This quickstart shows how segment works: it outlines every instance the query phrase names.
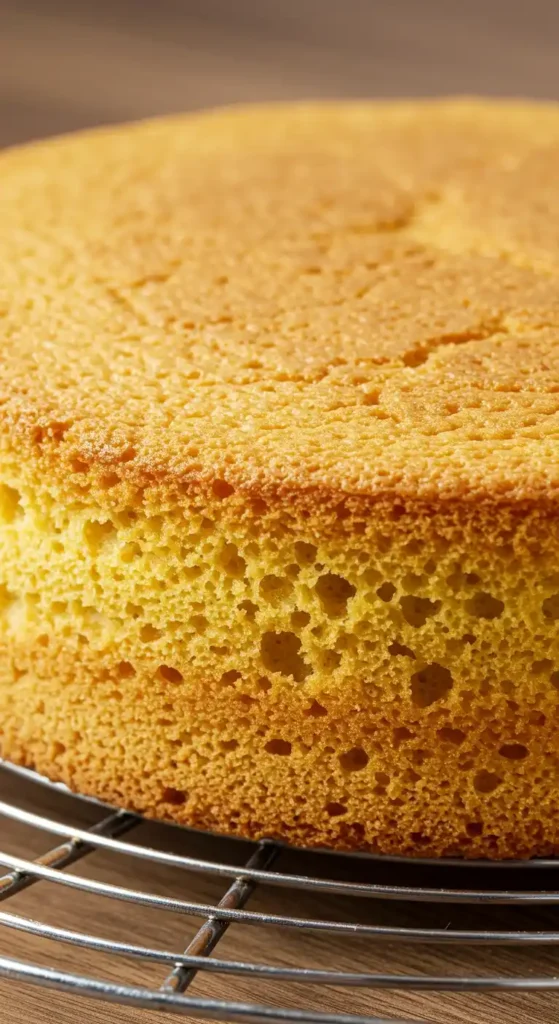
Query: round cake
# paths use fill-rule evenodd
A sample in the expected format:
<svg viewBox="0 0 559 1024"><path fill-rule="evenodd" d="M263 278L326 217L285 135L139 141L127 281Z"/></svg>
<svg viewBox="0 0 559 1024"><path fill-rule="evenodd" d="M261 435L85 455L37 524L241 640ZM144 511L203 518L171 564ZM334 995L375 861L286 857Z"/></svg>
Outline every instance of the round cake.
<svg viewBox="0 0 559 1024"><path fill-rule="evenodd" d="M81 134L2 153L0 160L0 742L2 756L114 805L191 826L254 838L271 836L302 845L398 854L508 858L559 854L559 108L552 105L457 100L433 102L310 104L232 109Z"/></svg>

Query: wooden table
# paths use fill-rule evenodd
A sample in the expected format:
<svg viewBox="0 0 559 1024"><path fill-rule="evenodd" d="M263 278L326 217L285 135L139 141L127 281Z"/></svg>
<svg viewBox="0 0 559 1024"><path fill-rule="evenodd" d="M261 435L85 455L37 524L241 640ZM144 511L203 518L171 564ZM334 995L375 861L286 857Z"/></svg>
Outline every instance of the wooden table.
<svg viewBox="0 0 559 1024"><path fill-rule="evenodd" d="M94 124L228 102L322 96L436 94L443 92L514 94L559 98L559 4L554 0L468 0L467 4L445 0L267 0L129 0L2 0L0 7L0 145Z"/></svg>
<svg viewBox="0 0 559 1024"><path fill-rule="evenodd" d="M530 4L503 0L470 0L466 5L442 0L343 0L190 0L158 0L158 4L129 0L99 0L94 4L72 0L3 0L0 11L0 146L99 123L227 102L317 96L432 94L444 92L515 94L559 98L559 5L553 0L530 0ZM526 952L378 946L362 941L350 943L322 936L232 927L219 949L223 956L290 964L336 965L347 970L456 973L466 972L553 973L559 962L559 953L549 950ZM559 1020L559 994L484 996L304 989L199 975L191 991L210 995L315 1008L418 1017L446 1024L553 1024ZM98 934L181 950L195 930L194 920L72 894L43 883L15 897L9 909L69 927L83 926ZM0 1024L83 1022L93 1024L139 1021L156 1024L161 1016L0 983ZM0 953L38 962L126 981L157 985L165 974L159 966L137 964L59 947L0 928ZM112 859L99 852L74 869L107 881L175 894L215 903L224 886L202 878ZM16 855L37 856L46 849L50 838L0 819L0 845ZM297 911L318 916L341 914L339 901L301 896ZM371 903L350 907L355 919L383 920L387 909ZM253 904L278 912L286 901L279 892L258 893ZM425 913L416 907L401 913L402 923L421 923ZM551 912L531 915L543 927L554 927L555 915ZM85 805L74 823L90 824L94 812ZM45 810L60 810L60 798L45 794ZM153 825L141 826L141 839L157 838ZM494 910L491 921L497 923L504 915ZM454 921L457 913L451 908L446 919Z"/></svg>

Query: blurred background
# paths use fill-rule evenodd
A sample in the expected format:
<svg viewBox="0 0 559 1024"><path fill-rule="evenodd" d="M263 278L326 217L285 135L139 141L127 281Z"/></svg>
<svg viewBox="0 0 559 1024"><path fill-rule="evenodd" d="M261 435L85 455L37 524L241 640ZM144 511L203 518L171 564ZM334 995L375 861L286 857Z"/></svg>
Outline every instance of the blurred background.
<svg viewBox="0 0 559 1024"><path fill-rule="evenodd" d="M87 126L179 110L240 101L304 97L418 95L461 92L559 98L559 0L307 0L29 0L0 0L0 146Z"/></svg>

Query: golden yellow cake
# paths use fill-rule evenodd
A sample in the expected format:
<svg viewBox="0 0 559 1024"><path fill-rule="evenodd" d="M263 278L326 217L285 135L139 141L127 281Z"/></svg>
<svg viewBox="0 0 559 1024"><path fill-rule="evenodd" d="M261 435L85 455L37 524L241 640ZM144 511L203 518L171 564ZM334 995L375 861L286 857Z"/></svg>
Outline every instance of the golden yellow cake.
<svg viewBox="0 0 559 1024"><path fill-rule="evenodd" d="M448 102L312 104L235 109L93 132L5 152L0 158L0 737L2 754L78 791L145 814L220 832L392 854L518 857L559 852L559 108L551 105L456 100Z"/></svg>

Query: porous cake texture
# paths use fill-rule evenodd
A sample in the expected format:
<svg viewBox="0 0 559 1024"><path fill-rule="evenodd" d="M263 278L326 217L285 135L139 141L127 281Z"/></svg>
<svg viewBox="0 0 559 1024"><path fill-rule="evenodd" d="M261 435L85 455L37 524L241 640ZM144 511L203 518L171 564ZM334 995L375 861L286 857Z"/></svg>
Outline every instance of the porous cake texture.
<svg viewBox="0 0 559 1024"><path fill-rule="evenodd" d="M7 152L0 157L0 738L2 755L118 806L220 832L398 854L518 857L559 852L559 109L553 106L456 100L445 102L276 106L229 110L85 134Z"/></svg>

